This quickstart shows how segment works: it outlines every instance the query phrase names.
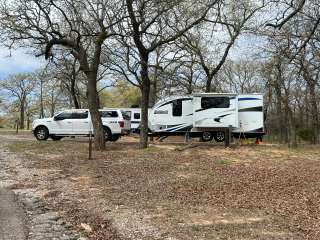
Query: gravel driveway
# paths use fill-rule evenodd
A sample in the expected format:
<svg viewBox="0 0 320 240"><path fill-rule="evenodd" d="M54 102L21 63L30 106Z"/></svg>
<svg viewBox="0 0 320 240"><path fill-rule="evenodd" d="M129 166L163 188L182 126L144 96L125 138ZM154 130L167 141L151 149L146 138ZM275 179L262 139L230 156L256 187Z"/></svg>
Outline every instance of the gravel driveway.
<svg viewBox="0 0 320 240"><path fill-rule="evenodd" d="M26 239L26 228L25 223L26 217L22 207L16 202L15 196L13 192L5 189L0 189L0 240L21 240Z"/></svg>

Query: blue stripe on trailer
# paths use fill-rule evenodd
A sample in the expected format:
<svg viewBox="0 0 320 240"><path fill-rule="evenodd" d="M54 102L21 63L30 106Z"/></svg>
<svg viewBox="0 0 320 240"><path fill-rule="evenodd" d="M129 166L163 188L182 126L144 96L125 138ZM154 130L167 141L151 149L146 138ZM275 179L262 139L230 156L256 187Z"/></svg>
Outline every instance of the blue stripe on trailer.
<svg viewBox="0 0 320 240"><path fill-rule="evenodd" d="M238 98L239 101L250 100L262 100L258 98L246 97L248 98Z"/></svg>

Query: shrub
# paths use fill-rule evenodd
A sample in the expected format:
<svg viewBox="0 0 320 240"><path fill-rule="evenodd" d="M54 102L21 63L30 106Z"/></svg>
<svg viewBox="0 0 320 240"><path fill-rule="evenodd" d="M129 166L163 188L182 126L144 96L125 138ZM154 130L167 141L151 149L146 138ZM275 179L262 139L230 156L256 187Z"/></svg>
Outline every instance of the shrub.
<svg viewBox="0 0 320 240"><path fill-rule="evenodd" d="M296 132L298 137L300 137L302 140L311 142L314 136L314 130L311 128L298 128Z"/></svg>

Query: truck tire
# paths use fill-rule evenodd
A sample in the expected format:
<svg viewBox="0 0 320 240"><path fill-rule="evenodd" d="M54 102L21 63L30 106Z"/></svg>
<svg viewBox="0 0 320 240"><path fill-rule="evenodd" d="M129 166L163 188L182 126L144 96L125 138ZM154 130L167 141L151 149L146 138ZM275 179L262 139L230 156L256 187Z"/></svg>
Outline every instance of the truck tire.
<svg viewBox="0 0 320 240"><path fill-rule="evenodd" d="M120 137L120 135L112 135L110 141L113 142L117 141Z"/></svg>
<svg viewBox="0 0 320 240"><path fill-rule="evenodd" d="M201 137L201 141L203 142L207 142L212 141L213 137L213 133L212 132L208 132L206 131L202 133Z"/></svg>
<svg viewBox="0 0 320 240"><path fill-rule="evenodd" d="M112 135L110 128L109 128L105 126L102 128L104 129L105 137L105 141L111 141Z"/></svg>
<svg viewBox="0 0 320 240"><path fill-rule="evenodd" d="M214 138L216 142L221 142L225 141L225 132L221 131L216 132L214 134Z"/></svg>
<svg viewBox="0 0 320 240"><path fill-rule="evenodd" d="M51 135L50 138L54 141L58 141L62 139L64 137L60 136Z"/></svg>
<svg viewBox="0 0 320 240"><path fill-rule="evenodd" d="M43 141L47 140L49 136L49 132L47 128L48 127L42 126L40 126L36 128L34 132L34 134L37 140L39 141Z"/></svg>

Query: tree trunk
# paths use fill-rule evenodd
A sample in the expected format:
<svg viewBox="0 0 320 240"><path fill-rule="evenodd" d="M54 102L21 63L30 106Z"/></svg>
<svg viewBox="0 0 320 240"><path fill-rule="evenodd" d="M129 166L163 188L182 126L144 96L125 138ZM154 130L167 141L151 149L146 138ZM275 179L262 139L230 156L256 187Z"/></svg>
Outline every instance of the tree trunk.
<svg viewBox="0 0 320 240"><path fill-rule="evenodd" d="M149 104L148 102L149 107L153 107L154 106L156 102L157 86L157 76L154 76L152 83L152 85L150 89ZM157 74L157 70L156 69L155 74Z"/></svg>
<svg viewBox="0 0 320 240"><path fill-rule="evenodd" d="M315 84L310 82L309 84L311 103L312 121L313 137L312 142L313 144L317 144L318 142L318 111L316 95L315 90Z"/></svg>
<svg viewBox="0 0 320 240"><path fill-rule="evenodd" d="M106 149L105 142L105 136L101 118L99 111L99 104L97 90L96 74L90 72L87 77L88 77L87 90L88 88L88 104L94 131L94 145L96 150L104 150Z"/></svg>
<svg viewBox="0 0 320 240"><path fill-rule="evenodd" d="M148 111L150 87L150 81L148 73L148 55L142 57L141 70L140 74L141 74L142 85L141 88L142 95L141 104L141 111L140 142L140 148L147 148L148 146Z"/></svg>
<svg viewBox="0 0 320 240"><path fill-rule="evenodd" d="M30 128L30 117L28 113L27 115L27 130L31 129Z"/></svg>
<svg viewBox="0 0 320 240"><path fill-rule="evenodd" d="M281 101L282 103L281 90L279 84L276 83L275 89L276 103L277 120L278 122L277 127L278 125L278 130L279 138L280 142L283 142L284 137L283 124L284 126L283 121L282 106Z"/></svg>
<svg viewBox="0 0 320 240"><path fill-rule="evenodd" d="M295 122L294 115L291 110L289 113L288 121L289 119L288 123L289 127L288 135L289 141L288 140L289 147L296 148L297 146L296 130L296 126Z"/></svg>
<svg viewBox="0 0 320 240"><path fill-rule="evenodd" d="M206 74L207 76L206 86L205 91L206 93L211 92L212 85L213 75L209 74Z"/></svg>
<svg viewBox="0 0 320 240"><path fill-rule="evenodd" d="M23 97L21 102L20 105L20 129L24 129L25 113L25 98Z"/></svg>
<svg viewBox="0 0 320 240"><path fill-rule="evenodd" d="M81 108L77 98L75 94L72 94L73 102L73 106L74 104L75 109L80 109Z"/></svg>
<svg viewBox="0 0 320 240"><path fill-rule="evenodd" d="M40 82L40 118L43 118L44 117L44 113L43 98L43 80L41 77Z"/></svg>
<svg viewBox="0 0 320 240"><path fill-rule="evenodd" d="M76 74L74 68L73 71L73 75L71 79L71 81L70 92L74 107L77 109L80 109L80 105L77 98L76 91Z"/></svg>

